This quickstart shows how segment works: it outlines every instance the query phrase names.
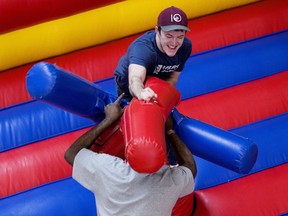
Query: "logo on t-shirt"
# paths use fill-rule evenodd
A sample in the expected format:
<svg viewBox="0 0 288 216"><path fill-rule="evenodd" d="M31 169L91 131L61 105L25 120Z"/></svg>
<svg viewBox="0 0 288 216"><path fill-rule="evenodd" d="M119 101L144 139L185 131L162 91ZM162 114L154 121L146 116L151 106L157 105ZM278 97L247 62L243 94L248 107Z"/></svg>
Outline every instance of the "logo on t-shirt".
<svg viewBox="0 0 288 216"><path fill-rule="evenodd" d="M153 74L164 73L168 73L172 72L177 71L178 67L179 69L180 64L176 65L172 65L168 66L162 65L158 65L156 66L154 71Z"/></svg>

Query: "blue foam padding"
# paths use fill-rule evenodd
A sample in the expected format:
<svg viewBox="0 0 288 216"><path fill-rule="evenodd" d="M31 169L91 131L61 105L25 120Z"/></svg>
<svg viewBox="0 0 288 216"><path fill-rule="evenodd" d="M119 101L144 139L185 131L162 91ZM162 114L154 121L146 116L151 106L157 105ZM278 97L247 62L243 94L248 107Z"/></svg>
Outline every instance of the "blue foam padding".
<svg viewBox="0 0 288 216"><path fill-rule="evenodd" d="M117 95L116 87L114 79L114 77L110 78L108 78L95 82L99 88L108 93L113 95Z"/></svg>
<svg viewBox="0 0 288 216"><path fill-rule="evenodd" d="M280 115L247 125L231 130L230 131L234 133L251 139L257 143L258 149L258 157L254 166L249 174L250 174L288 162L288 141L287 137L288 119L288 113ZM197 165L196 190L212 187L221 184L226 183L232 180L246 176L224 168L202 159L198 157L195 157Z"/></svg>
<svg viewBox="0 0 288 216"><path fill-rule="evenodd" d="M29 93L33 99L37 99L54 106L70 112L93 120L97 120L102 117L103 119L103 112L105 105L106 105L116 100L116 95L111 95L101 89L95 84L84 79L53 64L45 62L39 62L31 67L26 76L26 86Z"/></svg>
<svg viewBox="0 0 288 216"><path fill-rule="evenodd" d="M77 216L95 216L96 212L95 201L93 193L87 190L71 178L64 179L37 187L11 196L6 197L0 200L0 216L62 216L66 215Z"/></svg>
<svg viewBox="0 0 288 216"><path fill-rule="evenodd" d="M288 69L288 30L276 33L251 40L245 41L240 43L201 53L191 56L186 63L184 71L182 72L176 85L177 89L181 92L182 99L185 99L211 92L260 78L280 72Z"/></svg>
<svg viewBox="0 0 288 216"><path fill-rule="evenodd" d="M174 129L187 146L194 155L202 158L209 161L238 173L245 174L249 172L254 165L257 158L258 153L258 149L256 144L250 139L238 135L229 131L218 128L214 126L186 116L179 113L177 109L174 109L173 114L175 121Z"/></svg>
<svg viewBox="0 0 288 216"><path fill-rule="evenodd" d="M81 117L77 115L70 113L58 108L38 101L32 101L25 103L4 109L0 113L1 118L0 125L0 152L25 145L31 143L50 138L59 135L67 133L87 127L91 126L95 124L95 122L87 118Z"/></svg>

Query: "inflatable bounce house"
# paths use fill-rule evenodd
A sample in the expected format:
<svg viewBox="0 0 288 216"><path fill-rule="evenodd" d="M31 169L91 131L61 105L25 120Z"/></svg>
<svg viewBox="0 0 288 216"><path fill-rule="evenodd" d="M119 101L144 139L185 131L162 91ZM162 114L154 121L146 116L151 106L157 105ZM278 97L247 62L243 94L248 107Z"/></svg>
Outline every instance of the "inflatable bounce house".
<svg viewBox="0 0 288 216"><path fill-rule="evenodd" d="M144 32L153 29L160 11L173 5L184 10L188 16L191 32L187 33L193 44L192 52L175 88L164 90L167 86L158 80L148 79L146 84L153 88L160 85L159 90L161 110L154 106L147 108L146 115L167 116L171 111L177 121L176 130L195 156L198 171L195 181L195 192L178 200L173 210L172 216L238 216L288 216L288 68L288 0L240 0L236 1L220 0L176 0L172 1L148 0L96 0L92 1L70 0L38 0L0 2L0 108L0 128L1 132L0 147L0 216L25 216L54 215L97 216L94 195L71 178L72 168L64 159L65 150L80 136L103 118L103 107L117 98L113 74L119 59L133 40ZM138 124L134 128L142 127L134 110L144 108L135 100L130 103L124 101L122 105L127 107L121 121L99 139L103 146L93 146L95 151L113 154L123 158L128 154L137 155L131 150L124 155L123 150L128 146L121 145L117 148L109 143L137 137L138 130L125 128L125 124ZM131 166L135 161L135 169L142 169L137 157L131 157ZM171 101L164 92L172 92L176 99ZM162 143L160 131L154 131ZM161 117L155 125L165 122Z"/></svg>

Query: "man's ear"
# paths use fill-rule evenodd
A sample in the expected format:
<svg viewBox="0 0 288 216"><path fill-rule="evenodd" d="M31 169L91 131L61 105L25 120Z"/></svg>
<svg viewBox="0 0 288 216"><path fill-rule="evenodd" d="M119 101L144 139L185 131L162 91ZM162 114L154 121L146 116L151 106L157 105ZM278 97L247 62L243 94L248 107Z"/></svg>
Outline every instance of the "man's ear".
<svg viewBox="0 0 288 216"><path fill-rule="evenodd" d="M160 34L161 32L161 27L159 26L155 26L155 32Z"/></svg>

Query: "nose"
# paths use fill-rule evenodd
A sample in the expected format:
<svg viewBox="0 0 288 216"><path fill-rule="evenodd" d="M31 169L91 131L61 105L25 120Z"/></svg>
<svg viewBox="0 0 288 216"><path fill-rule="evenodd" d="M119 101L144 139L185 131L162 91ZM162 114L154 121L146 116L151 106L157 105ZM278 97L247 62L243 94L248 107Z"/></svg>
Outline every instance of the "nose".
<svg viewBox="0 0 288 216"><path fill-rule="evenodd" d="M171 41L171 42L174 47L177 43L177 38L172 38Z"/></svg>

